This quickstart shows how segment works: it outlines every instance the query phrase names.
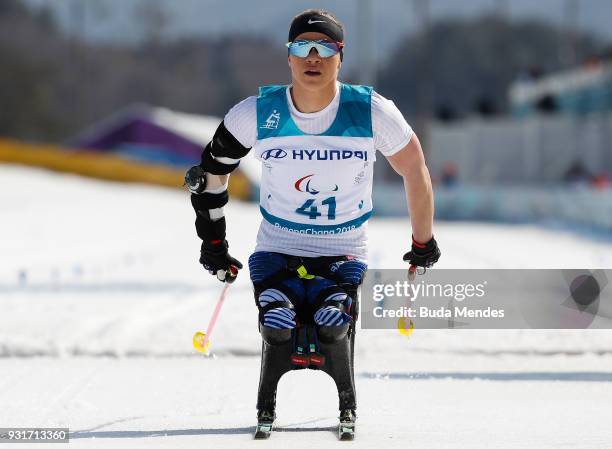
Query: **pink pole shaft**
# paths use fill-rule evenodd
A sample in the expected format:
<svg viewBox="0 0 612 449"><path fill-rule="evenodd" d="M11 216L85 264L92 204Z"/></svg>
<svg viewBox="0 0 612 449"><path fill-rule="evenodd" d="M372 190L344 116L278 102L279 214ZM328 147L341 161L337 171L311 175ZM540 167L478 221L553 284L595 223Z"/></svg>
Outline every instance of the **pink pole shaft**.
<svg viewBox="0 0 612 449"><path fill-rule="evenodd" d="M206 347L206 345L209 340L214 328L219 315L230 285L229 283L225 283L225 285L218 300L212 315L211 319L207 328L203 344L203 347Z"/></svg>

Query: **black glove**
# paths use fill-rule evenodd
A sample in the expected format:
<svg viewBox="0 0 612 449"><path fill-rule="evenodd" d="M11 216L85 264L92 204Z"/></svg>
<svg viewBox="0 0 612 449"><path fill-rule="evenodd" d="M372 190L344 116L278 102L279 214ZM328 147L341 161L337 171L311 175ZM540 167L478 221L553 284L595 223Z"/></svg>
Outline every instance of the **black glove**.
<svg viewBox="0 0 612 449"><path fill-rule="evenodd" d="M219 281L231 283L236 279L239 269L243 268L243 264L228 254L228 242L225 240L214 240L210 241L203 241L201 248L201 255L199 261L209 273L216 275Z"/></svg>
<svg viewBox="0 0 612 449"><path fill-rule="evenodd" d="M403 260L410 262L411 265L428 268L437 262L441 254L436 242L432 235L432 239L424 244L416 242L413 236L412 243L412 250L408 252L403 256Z"/></svg>

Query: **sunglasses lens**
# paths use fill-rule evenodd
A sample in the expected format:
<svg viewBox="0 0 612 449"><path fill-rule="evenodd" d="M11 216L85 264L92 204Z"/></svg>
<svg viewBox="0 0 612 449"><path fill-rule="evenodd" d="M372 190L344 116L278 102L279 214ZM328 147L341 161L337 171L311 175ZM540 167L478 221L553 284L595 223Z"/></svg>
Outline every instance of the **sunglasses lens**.
<svg viewBox="0 0 612 449"><path fill-rule="evenodd" d="M303 58L307 57L310 51L313 47L313 43L306 41L295 41L290 44L289 49L291 55L298 57Z"/></svg>
<svg viewBox="0 0 612 449"><path fill-rule="evenodd" d="M339 50L337 44L336 44L332 42L326 42L322 43L319 43L315 45L315 47L321 57L325 58L333 56L338 53Z"/></svg>
<svg viewBox="0 0 612 449"><path fill-rule="evenodd" d="M291 55L302 58L306 58L314 47L320 57L325 58L333 56L339 52L339 46L335 42L321 41L315 41L297 40L288 44L287 44Z"/></svg>

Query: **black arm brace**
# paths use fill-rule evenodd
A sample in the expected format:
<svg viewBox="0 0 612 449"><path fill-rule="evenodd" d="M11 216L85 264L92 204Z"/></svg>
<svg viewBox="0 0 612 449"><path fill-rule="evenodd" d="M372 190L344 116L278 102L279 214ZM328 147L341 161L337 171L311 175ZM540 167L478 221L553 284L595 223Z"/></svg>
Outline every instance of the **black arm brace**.
<svg viewBox="0 0 612 449"><path fill-rule="evenodd" d="M227 175L238 166L239 162L232 164L226 164L213 159L220 157L239 159L247 155L250 149L243 146L226 128L222 121L214 135L212 140L204 149L200 166L208 173L219 175ZM191 194L191 202L196 214L196 228L198 236L203 240L224 240L226 227L225 218L214 221L210 220L209 210L223 207L228 201L228 191L217 193L204 192L199 194Z"/></svg>
<svg viewBox="0 0 612 449"><path fill-rule="evenodd" d="M197 235L204 241L225 240L226 223L224 217L215 221L210 220L209 209L220 208L228 202L228 195L226 190L223 193L217 194L204 193L200 194L191 194L191 202L196 212L196 219L195 223Z"/></svg>
<svg viewBox="0 0 612 449"><path fill-rule="evenodd" d="M208 211L204 212L205 216L199 213L197 215L195 223L198 237L205 242L211 242L217 240L225 241L226 231L226 222L224 217L215 221L210 220L208 216Z"/></svg>
<svg viewBox="0 0 612 449"><path fill-rule="evenodd" d="M223 157L234 159L239 159L247 155L250 149L245 147L228 131L223 122L221 122L214 135L212 140L205 148L203 152L200 166L208 173L219 175L224 175L233 171L239 165L239 161L233 164L225 164L214 159L214 158Z"/></svg>

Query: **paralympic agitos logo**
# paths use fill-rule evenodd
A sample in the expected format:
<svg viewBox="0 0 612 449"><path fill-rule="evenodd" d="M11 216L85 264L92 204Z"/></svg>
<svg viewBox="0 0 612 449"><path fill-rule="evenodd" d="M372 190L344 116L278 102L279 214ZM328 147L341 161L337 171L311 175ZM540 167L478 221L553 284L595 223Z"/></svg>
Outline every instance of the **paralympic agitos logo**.
<svg viewBox="0 0 612 449"><path fill-rule="evenodd" d="M263 160L276 159L282 159L289 156L294 160L305 160L309 161L318 160L322 161L327 160L342 160L354 158L367 161L367 151L361 150L320 150L296 149L287 151L279 148L265 150L261 153L261 157Z"/></svg>
<svg viewBox="0 0 612 449"><path fill-rule="evenodd" d="M294 185L295 189L301 192L309 193L315 195L319 193L326 193L335 192L339 190L337 183L333 186L329 183L321 179L319 179L317 183L313 178L316 175L311 174L303 177L297 180Z"/></svg>

